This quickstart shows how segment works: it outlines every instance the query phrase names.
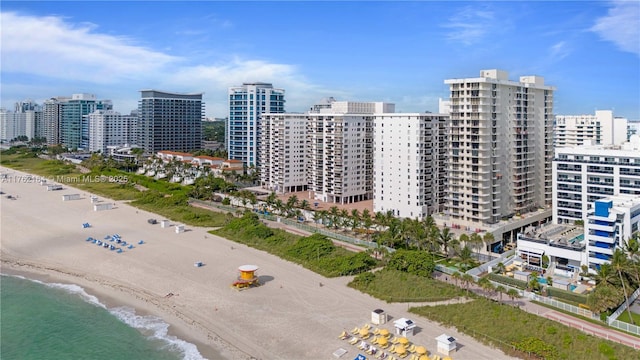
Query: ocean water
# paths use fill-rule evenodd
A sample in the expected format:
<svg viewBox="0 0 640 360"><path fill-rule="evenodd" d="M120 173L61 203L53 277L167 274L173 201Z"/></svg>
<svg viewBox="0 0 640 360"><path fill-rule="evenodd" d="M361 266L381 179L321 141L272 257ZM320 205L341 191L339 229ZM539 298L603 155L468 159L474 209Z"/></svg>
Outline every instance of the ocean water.
<svg viewBox="0 0 640 360"><path fill-rule="evenodd" d="M179 360L203 360L195 345L167 334L168 324L156 317L136 315L133 309L125 307L107 308L94 297L86 293L81 287L74 285L47 283L26 279L21 277L1 275L0 283L0 360L67 360L71 359L104 360Z"/></svg>

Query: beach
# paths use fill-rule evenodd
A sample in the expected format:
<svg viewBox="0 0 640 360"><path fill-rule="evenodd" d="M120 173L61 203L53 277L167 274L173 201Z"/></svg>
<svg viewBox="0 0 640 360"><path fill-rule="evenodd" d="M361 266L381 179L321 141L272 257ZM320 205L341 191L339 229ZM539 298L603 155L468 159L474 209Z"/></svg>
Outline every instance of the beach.
<svg viewBox="0 0 640 360"><path fill-rule="evenodd" d="M337 337L341 332L370 322L372 309L384 309L392 322L380 326L392 331L393 320L404 317L412 319L417 325L417 334L409 338L413 343L425 346L432 354L436 349L436 337L444 333L457 338L459 350L451 356L455 359L512 359L499 350L481 344L470 337L409 313L409 304L388 304L345 286L352 279L347 277L328 279L280 258L207 233L209 229L187 226L184 233L176 233L174 225L166 228L146 222L151 218L163 220L160 216L137 209L123 202L98 197L102 204L112 203L113 209L94 212L90 194L63 183L63 190L51 191L35 181L14 181L25 174L12 169L0 168L0 172L8 175L0 188L3 192L1 203L1 256L3 273L18 274L37 279L79 285L108 306L125 305L133 307L137 313L159 316L171 325L169 331L175 336L195 344L204 358L215 359L335 359L332 353L340 347L348 351L341 359L352 359L361 351ZM238 267L246 264L256 265L262 286L238 292L230 286L238 275ZM124 248L121 254L85 241L89 236L104 241L105 236L115 234L132 245L133 249ZM63 201L63 195L80 194L80 199ZM200 268L193 265L198 261L204 263ZM6 199L10 194L15 200Z"/></svg>

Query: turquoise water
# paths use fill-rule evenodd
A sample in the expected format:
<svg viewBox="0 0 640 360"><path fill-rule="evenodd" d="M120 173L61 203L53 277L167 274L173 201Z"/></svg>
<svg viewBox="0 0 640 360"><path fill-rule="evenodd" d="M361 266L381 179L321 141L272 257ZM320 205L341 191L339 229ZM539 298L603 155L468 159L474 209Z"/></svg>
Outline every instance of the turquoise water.
<svg viewBox="0 0 640 360"><path fill-rule="evenodd" d="M569 285L570 291L571 291L575 290L577 287L576 285L571 284Z"/></svg>
<svg viewBox="0 0 640 360"><path fill-rule="evenodd" d="M51 360L84 359L127 360L131 359L154 360L203 359L195 346L167 334L168 324L156 317L136 315L133 309L122 307L108 309L94 297L86 293L79 286L62 284L49 284L12 276L2 275L0 279L0 299L2 307L0 314L0 346L2 359L38 360L43 359Z"/></svg>
<svg viewBox="0 0 640 360"><path fill-rule="evenodd" d="M570 243L580 242L584 240L584 234L581 234L577 236L571 240L570 239Z"/></svg>
<svg viewBox="0 0 640 360"><path fill-rule="evenodd" d="M539 277L538 279L538 283L543 284L547 284L547 279L542 277Z"/></svg>

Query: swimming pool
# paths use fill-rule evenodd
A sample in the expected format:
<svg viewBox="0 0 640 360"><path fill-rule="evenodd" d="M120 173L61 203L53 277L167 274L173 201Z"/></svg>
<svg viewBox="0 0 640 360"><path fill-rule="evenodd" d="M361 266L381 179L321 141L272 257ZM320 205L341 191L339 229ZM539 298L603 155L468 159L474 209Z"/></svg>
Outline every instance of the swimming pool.
<svg viewBox="0 0 640 360"><path fill-rule="evenodd" d="M584 234L580 234L569 241L571 243L582 242L584 239Z"/></svg>
<svg viewBox="0 0 640 360"><path fill-rule="evenodd" d="M547 284L547 279L543 278L544 277L539 277L538 279L538 283L543 284Z"/></svg>

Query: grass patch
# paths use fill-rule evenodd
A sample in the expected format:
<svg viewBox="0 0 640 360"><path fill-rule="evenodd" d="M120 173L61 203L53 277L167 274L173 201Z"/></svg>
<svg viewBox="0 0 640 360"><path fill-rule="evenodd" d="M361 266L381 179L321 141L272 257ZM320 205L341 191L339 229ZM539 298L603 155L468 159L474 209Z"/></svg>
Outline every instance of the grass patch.
<svg viewBox="0 0 640 360"><path fill-rule="evenodd" d="M226 214L189 206L187 202L189 188L178 184L160 181L145 176L112 169L106 169L98 172L82 173L73 165L57 160L47 160L36 157L31 153L14 152L7 155L3 151L0 164L14 169L31 173L47 178L54 182L115 200L130 200L132 205L141 209L158 214L171 220L193 226L214 227L223 226L226 222ZM120 179L127 178L125 183L96 180L101 177ZM137 184L141 185L151 190L142 193L133 186Z"/></svg>
<svg viewBox="0 0 640 360"><path fill-rule="evenodd" d="M428 277L424 277L396 270L386 269L370 273L364 273L357 276L347 285L353 288L387 302L424 302L443 301L462 296L465 296L465 291L460 288Z"/></svg>
<svg viewBox="0 0 640 360"><path fill-rule="evenodd" d="M279 229L272 229L263 224L255 214L247 211L242 217L233 219L221 229L209 232L226 238L270 253L282 258L299 264L308 269L327 277L333 277L357 274L371 269L379 263L365 252L355 253L333 245L332 241L321 235L317 234L306 237L297 236Z"/></svg>
<svg viewBox="0 0 640 360"><path fill-rule="evenodd" d="M489 345L497 347L506 353L523 357L529 357L549 359L638 359L638 352L632 348L616 343L589 335L551 320L527 313L515 307L502 304L483 298L478 298L469 303L411 308L411 312L438 322L446 326L454 326L460 331L469 335Z"/></svg>
<svg viewBox="0 0 640 360"><path fill-rule="evenodd" d="M633 312L632 311L631 316L633 319L633 324L631 321L629 317L629 313L628 311L624 311L623 313L618 316L617 320L631 324L638 325L640 325L640 314L635 313Z"/></svg>

